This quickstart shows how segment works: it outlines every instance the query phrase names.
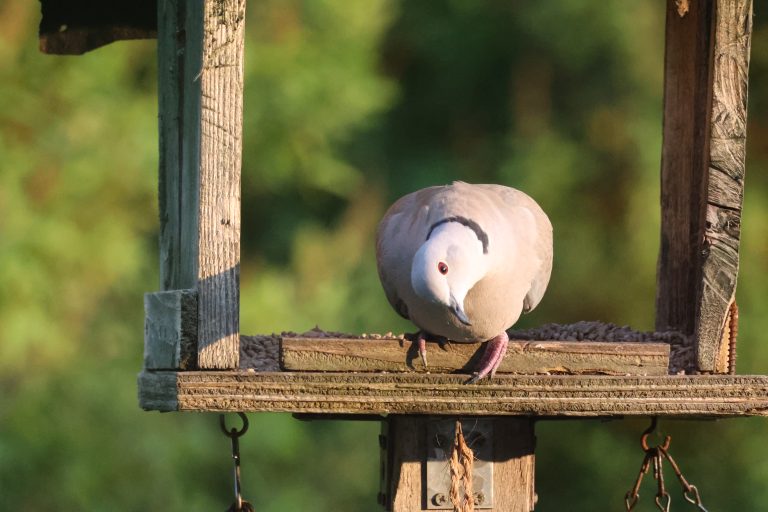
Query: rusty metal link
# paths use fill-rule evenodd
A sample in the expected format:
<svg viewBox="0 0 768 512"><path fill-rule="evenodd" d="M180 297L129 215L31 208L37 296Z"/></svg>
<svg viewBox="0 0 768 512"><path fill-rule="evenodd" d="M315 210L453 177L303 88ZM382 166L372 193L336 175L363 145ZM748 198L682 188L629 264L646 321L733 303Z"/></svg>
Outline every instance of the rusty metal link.
<svg viewBox="0 0 768 512"><path fill-rule="evenodd" d="M661 454L660 447L656 447L653 449L654 455L654 477L657 481L658 489L657 493L655 497L655 502L659 510L663 512L669 512L670 508L671 498L669 494L665 489L663 473L663 464L662 466L663 459Z"/></svg>
<svg viewBox="0 0 768 512"><path fill-rule="evenodd" d="M698 488L694 485L689 483L682 473L677 463L668 452L668 447L661 447L659 450L660 454L669 462L682 488L684 498L689 502L697 506L698 510L701 512L707 512L707 509L703 505Z"/></svg>
<svg viewBox="0 0 768 512"><path fill-rule="evenodd" d="M644 431L641 437L641 445L645 455L638 476L632 489L625 494L625 504L627 512L632 512L639 500L639 491L644 477L650 470L651 463L653 463L653 475L657 485L657 492L655 496L655 502L658 509L662 512L670 512L671 498L665 487L663 471L663 464L664 458L668 461L681 485L684 498L689 502L697 506L699 512L708 512L703 505L697 487L689 483L682 473L677 463L668 452L671 441L671 436L666 436L661 444L652 447L648 445L648 436L656 430L657 418L653 416L651 425Z"/></svg>
<svg viewBox="0 0 768 512"><path fill-rule="evenodd" d="M639 500L639 492L644 476L648 473L652 457L647 452L646 455L641 466L638 476L632 489L625 494L625 503L627 512L631 512L634 508Z"/></svg>

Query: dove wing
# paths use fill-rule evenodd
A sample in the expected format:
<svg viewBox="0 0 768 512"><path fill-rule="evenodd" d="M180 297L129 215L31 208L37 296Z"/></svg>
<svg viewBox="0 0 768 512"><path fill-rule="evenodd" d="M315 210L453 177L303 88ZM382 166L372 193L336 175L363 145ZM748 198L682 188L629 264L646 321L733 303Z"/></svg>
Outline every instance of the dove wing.
<svg viewBox="0 0 768 512"><path fill-rule="evenodd" d="M437 186L416 191L401 198L388 209L378 227L376 243L376 252L378 272L388 301L399 314L409 320L407 304L408 299L413 293L410 281L412 261L421 244L426 240L431 218L435 214L430 205L434 196L447 187Z"/></svg>

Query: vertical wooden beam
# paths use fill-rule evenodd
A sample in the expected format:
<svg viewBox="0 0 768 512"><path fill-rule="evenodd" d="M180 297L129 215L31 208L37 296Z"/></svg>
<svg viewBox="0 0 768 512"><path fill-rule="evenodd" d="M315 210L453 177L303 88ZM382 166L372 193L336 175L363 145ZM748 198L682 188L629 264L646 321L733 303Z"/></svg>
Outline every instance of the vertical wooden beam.
<svg viewBox="0 0 768 512"><path fill-rule="evenodd" d="M667 0L664 113L661 182L662 228L658 272L656 329L661 330L677 330L697 337L697 368L703 372L726 371L728 363L720 358L723 330L735 291L738 268L738 248L744 172L744 149L746 133L746 93L751 27L752 0L691 0L689 13L681 16L674 0Z"/></svg>
<svg viewBox="0 0 768 512"><path fill-rule="evenodd" d="M186 89L183 85L186 53L185 4L184 0L159 0L157 5L158 13L158 102L159 136L159 201L160 223L160 283L162 291L196 288L195 244L189 240L189 235L197 232L197 215L182 215L182 199L197 196L197 169L182 166L183 146L185 128L183 107Z"/></svg>
<svg viewBox="0 0 768 512"><path fill-rule="evenodd" d="M696 301L700 268L700 247L703 234L703 199L706 190L705 173L707 161L709 130L711 35L712 1L692 0L688 14L680 17L674 0L667 0L663 129L663 141L661 163L661 238L658 272L656 330L677 330L692 335L695 329Z"/></svg>
<svg viewBox="0 0 768 512"><path fill-rule="evenodd" d="M198 364L200 368L215 369L237 368L239 363L239 269L240 247L240 171L242 148L242 109L245 0L159 0L158 5L159 42L160 150L161 277L163 290L193 288L198 291Z"/></svg>
<svg viewBox="0 0 768 512"><path fill-rule="evenodd" d="M387 418L384 429L383 478L386 483L379 500L389 510L396 512L410 512L436 509L429 506L425 495L426 459L428 451L426 434L428 422L437 420L433 417L423 416L403 416L397 415ZM503 512L533 512L536 499L534 488L534 453L535 449L534 420L530 418L496 417L488 419L493 423L493 508L477 506L477 510ZM451 510L450 506L442 508Z"/></svg>
<svg viewBox="0 0 768 512"><path fill-rule="evenodd" d="M734 301L739 267L739 244L745 170L748 78L752 25L752 0L719 0L716 8L712 99L710 119L711 130L710 135L707 198L704 229L702 276L696 332L698 341L697 362L699 370L726 373L731 363L727 344L730 340L723 333Z"/></svg>

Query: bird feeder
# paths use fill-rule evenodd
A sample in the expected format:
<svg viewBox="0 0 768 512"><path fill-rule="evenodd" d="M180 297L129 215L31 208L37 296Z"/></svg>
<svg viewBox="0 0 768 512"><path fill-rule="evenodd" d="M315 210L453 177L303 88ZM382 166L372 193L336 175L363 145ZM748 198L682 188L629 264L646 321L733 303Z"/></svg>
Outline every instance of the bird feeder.
<svg viewBox="0 0 768 512"><path fill-rule="evenodd" d="M482 417L482 434L490 440L483 460L493 465L479 507L499 511L533 510L533 419L539 417L655 416L702 417L768 415L768 376L733 375L735 344L735 301L745 158L747 85L752 13L752 0L667 0L663 134L661 162L661 246L658 263L656 332L674 334L691 345L693 357L683 372L669 372L670 337L657 336L657 344L612 343L607 339L586 343L542 339L511 344L506 372L478 385L463 385L466 376L450 373L472 357L469 345L443 356L434 350L431 373L413 372L405 339L356 339L343 335L245 336L239 330L240 190L245 0L120 0L103 6L80 0L42 0L41 49L49 53L81 53L115 40L158 36L160 169L159 173L161 290L146 294L145 362L138 381L140 407L160 411L281 411L313 417L381 417L383 478L380 502L391 511L440 509L440 477L427 471L441 456L429 442L457 418ZM321 359L327 362L335 354L337 361L330 367L312 367ZM368 354L357 361L347 356L352 353Z"/></svg>

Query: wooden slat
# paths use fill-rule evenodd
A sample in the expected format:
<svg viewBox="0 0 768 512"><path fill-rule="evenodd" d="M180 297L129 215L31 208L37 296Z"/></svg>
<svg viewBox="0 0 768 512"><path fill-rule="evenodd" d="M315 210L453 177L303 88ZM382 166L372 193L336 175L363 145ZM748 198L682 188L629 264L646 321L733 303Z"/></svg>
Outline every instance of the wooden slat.
<svg viewBox="0 0 768 512"><path fill-rule="evenodd" d="M667 0L663 129L663 140L661 162L661 239L657 279L656 330L675 330L692 336L695 328L696 302L700 272L700 251L703 232L703 200L706 196L706 178L711 88L710 84L712 2L708 0L691 2L689 12L681 18L674 0Z"/></svg>
<svg viewBox="0 0 768 512"><path fill-rule="evenodd" d="M768 376L738 376L722 375L639 377L593 376L521 376L497 375L492 381L475 385L463 385L467 375L421 374L389 374L225 371L215 372L145 372L139 376L139 402L143 408L152 410L227 411L265 411L332 414L438 414L461 415L524 415L577 417L647 415L695 417L744 416L768 416Z"/></svg>
<svg viewBox="0 0 768 512"><path fill-rule="evenodd" d="M242 147L242 116L244 0L204 1L161 0L158 4L159 34L158 56L159 67L160 142L161 286L166 290L193 288L198 292L198 364L200 368L223 369L238 368L239 355L240 170Z"/></svg>
<svg viewBox="0 0 768 512"><path fill-rule="evenodd" d="M739 262L739 241L745 170L747 101L747 89L752 23L752 0L719 0L716 7L713 62L713 81L710 126L709 163L707 173L708 179L703 246L702 280L699 298L696 334L698 340L697 361L698 368L703 371L727 372L729 367L727 344L729 340L723 333L731 304L735 299Z"/></svg>
<svg viewBox="0 0 768 512"><path fill-rule="evenodd" d="M185 37L185 2L178 0L159 0L157 5L158 13L158 95L159 151L160 275L161 290L192 289L196 287L196 244L192 236L183 237L182 232L189 234L197 231L196 201L186 208L187 215L182 213L182 200L197 197L197 169L193 166L182 166L185 128L184 113L185 93L190 92L184 85L184 76L186 52Z"/></svg>
<svg viewBox="0 0 768 512"><path fill-rule="evenodd" d="M752 6L751 0L727 0L690 2L690 11L684 16L679 15L675 0L667 0L664 114L661 187L662 221L657 293L657 330L674 330L697 336L697 369L707 372L724 372L728 370L727 350L721 350L723 330L731 303L734 299L738 269L738 249L743 188L746 122L747 75L749 58Z"/></svg>
<svg viewBox="0 0 768 512"><path fill-rule="evenodd" d="M434 344L428 345L428 368L424 367L418 355L416 345L409 340L389 339L367 339L283 337L281 341L280 366L287 371L356 371L367 372L382 371L403 372L410 371L444 373L459 370L468 371L476 366L484 350L485 344L450 343L441 348ZM556 341L510 341L506 354L497 373L542 374L561 373L572 374L643 375L668 375L670 345L665 343L566 342Z"/></svg>

